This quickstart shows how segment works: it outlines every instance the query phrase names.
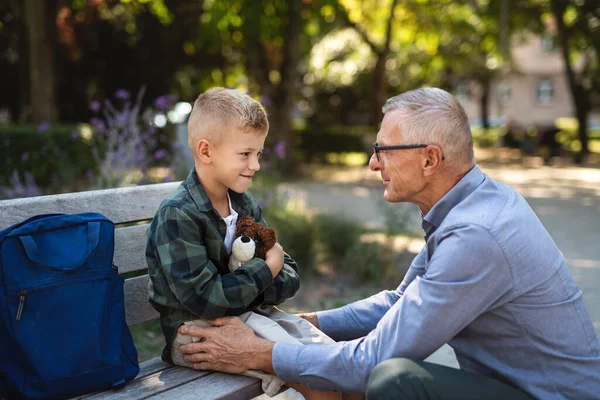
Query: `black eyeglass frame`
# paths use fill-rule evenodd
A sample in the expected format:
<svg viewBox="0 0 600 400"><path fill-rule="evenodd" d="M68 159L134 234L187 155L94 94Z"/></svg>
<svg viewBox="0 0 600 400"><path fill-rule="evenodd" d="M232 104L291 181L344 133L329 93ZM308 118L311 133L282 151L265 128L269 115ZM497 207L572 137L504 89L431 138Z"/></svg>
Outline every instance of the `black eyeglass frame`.
<svg viewBox="0 0 600 400"><path fill-rule="evenodd" d="M429 146L428 144L415 144L403 145L399 145L379 146L376 141L373 145L374 152L378 162L379 160L380 162L379 154L380 151L393 150L414 149L417 148L425 148ZM445 160L445 156L442 153L442 161Z"/></svg>

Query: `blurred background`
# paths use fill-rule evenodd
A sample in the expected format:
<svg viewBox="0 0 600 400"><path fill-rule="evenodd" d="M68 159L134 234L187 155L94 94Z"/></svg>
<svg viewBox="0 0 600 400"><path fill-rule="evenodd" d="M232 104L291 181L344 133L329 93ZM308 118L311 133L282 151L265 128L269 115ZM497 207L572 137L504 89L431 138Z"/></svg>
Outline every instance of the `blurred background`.
<svg viewBox="0 0 600 400"><path fill-rule="evenodd" d="M456 94L470 117L479 165L491 176L512 185L526 197L565 254L600 333L600 256L597 250L600 231L600 1L591 0L0 0L0 199L183 180L193 164L187 145L186 121L196 96L215 85L243 90L265 105L271 125L261 172L252 189L285 249L301 264L303 285L297 297L284 305L289 311L322 309L342 305L385 288L395 288L423 243L418 210L410 205L384 203L379 177L366 166L381 117L381 107L388 97L422 86L437 86ZM156 321L133 328L141 359L155 356L163 344Z"/></svg>

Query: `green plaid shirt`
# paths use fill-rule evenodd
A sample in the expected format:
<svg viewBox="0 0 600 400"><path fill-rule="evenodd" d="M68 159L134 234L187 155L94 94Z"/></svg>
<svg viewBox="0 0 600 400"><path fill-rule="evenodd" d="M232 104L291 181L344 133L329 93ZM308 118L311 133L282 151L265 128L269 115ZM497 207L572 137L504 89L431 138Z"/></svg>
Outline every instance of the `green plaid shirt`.
<svg viewBox="0 0 600 400"><path fill-rule="evenodd" d="M215 209L192 169L189 175L174 192L162 202L147 231L146 258L150 277L149 288L149 301L160 314L161 326L167 344L162 355L165 361L170 361L170 348L178 327L185 321L201 318L210 319L225 316L237 316L260 305L276 305L292 297L299 288L298 267L286 253L283 267L275 279L264 260L255 257L231 274L228 269L229 254L224 245L226 230L225 222ZM249 192L239 194L229 190L232 207L241 217L249 214L265 225L260 208Z"/></svg>

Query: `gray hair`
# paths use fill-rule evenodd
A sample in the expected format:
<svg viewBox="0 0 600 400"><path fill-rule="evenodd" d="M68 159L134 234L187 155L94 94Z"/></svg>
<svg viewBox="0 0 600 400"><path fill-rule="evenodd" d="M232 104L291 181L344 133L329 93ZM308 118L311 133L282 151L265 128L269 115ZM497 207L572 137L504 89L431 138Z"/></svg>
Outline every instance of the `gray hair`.
<svg viewBox="0 0 600 400"><path fill-rule="evenodd" d="M269 126L267 115L261 104L248 95L237 90L219 87L214 87L203 93L196 99L188 121L188 143L192 151L201 139L208 139L214 144L219 144L224 138L228 130L233 126L243 131L253 131L257 133L264 134L268 132Z"/></svg>
<svg viewBox="0 0 600 400"><path fill-rule="evenodd" d="M387 100L382 109L384 114L392 110L401 110L404 114L399 126L404 144L434 144L439 146L448 164L461 170L471 167L474 163L473 145L472 136L468 119L464 110L456 98L449 93L439 88L420 88L393 97Z"/></svg>

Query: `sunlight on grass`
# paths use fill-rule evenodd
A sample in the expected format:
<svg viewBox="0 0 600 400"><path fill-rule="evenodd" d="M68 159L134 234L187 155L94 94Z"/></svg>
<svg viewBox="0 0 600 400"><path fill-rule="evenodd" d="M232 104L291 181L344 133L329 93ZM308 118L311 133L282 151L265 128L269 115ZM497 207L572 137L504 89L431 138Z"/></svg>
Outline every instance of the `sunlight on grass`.
<svg viewBox="0 0 600 400"><path fill-rule="evenodd" d="M342 153L327 153L326 158L327 162L331 164L342 164L348 166L358 166L365 165L369 159L368 155L362 152L346 152Z"/></svg>

